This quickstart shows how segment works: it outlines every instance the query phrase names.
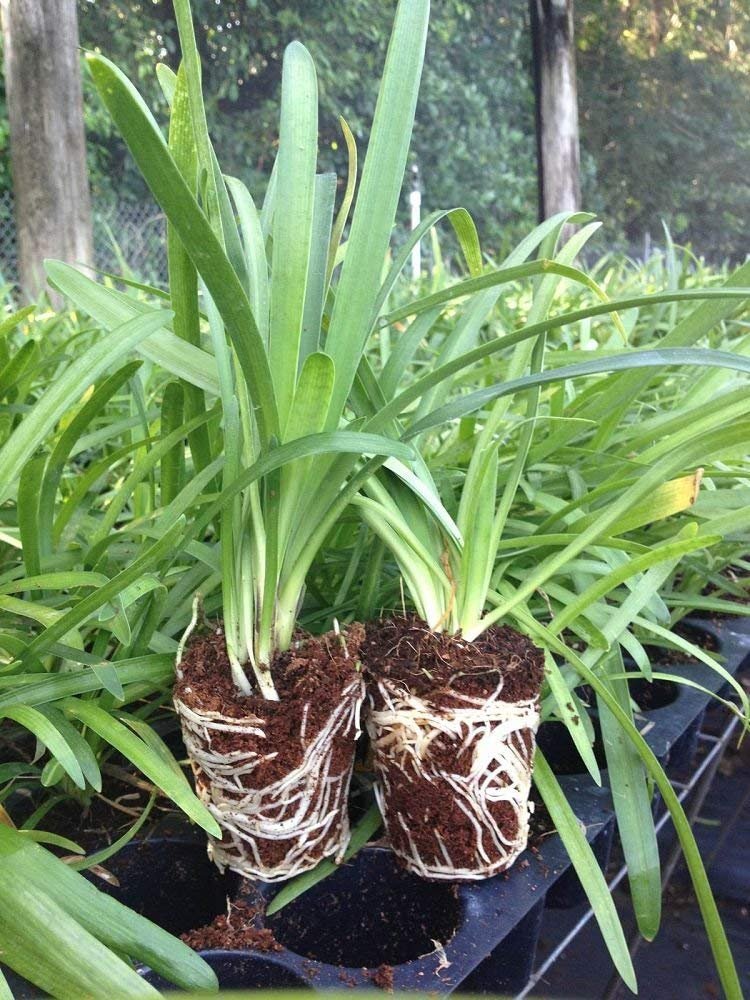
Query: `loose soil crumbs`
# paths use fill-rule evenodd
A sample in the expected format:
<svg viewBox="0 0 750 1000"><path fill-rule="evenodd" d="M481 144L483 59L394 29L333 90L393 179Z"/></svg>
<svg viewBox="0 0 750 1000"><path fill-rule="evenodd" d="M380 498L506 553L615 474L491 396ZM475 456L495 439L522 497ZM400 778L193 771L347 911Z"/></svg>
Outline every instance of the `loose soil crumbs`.
<svg viewBox="0 0 750 1000"><path fill-rule="evenodd" d="M456 704L451 694L485 697L492 694L500 677L504 678L501 699L510 703L538 697L543 675L543 653L525 636L506 626L490 628L475 641L470 642L458 636L433 632L416 616L408 615L379 621L367 626L365 640L360 651L367 670L377 681L380 677L402 682L414 695L429 696L430 702L452 707Z"/></svg>
<svg viewBox="0 0 750 1000"><path fill-rule="evenodd" d="M272 930L256 926L258 909L243 901L229 903L228 913L219 915L208 925L181 935L181 939L196 951L212 949L243 950L254 950L264 952L281 951L282 947L275 939Z"/></svg>
<svg viewBox="0 0 750 1000"><path fill-rule="evenodd" d="M381 964L376 970L370 971L365 971L366 977L378 988L393 994L394 984L394 971L392 966L385 964Z"/></svg>

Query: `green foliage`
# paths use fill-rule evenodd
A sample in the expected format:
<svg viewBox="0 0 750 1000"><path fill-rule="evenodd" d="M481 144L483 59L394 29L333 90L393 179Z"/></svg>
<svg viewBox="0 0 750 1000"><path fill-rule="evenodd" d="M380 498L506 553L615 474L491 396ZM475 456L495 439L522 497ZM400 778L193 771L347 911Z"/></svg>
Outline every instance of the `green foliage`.
<svg viewBox="0 0 750 1000"><path fill-rule="evenodd" d="M54 997L108 996L148 998L160 995L133 970L130 961L142 961L185 990L216 990L214 972L186 945L100 891L24 833L4 825L0 813L0 931L4 963ZM6 984L0 972L0 994Z"/></svg>
<svg viewBox="0 0 750 1000"><path fill-rule="evenodd" d="M545 691L544 716L564 720L599 780L588 736L565 708L582 676L591 682L615 720L621 766L643 783L643 767L658 782L666 779L627 724L630 708L611 692L605 669L607 648L624 650L647 675L652 643L696 653L718 671L721 665L674 634L669 626L702 600L707 577L717 606L742 587L724 573L750 539L746 503L747 396L743 374L726 369L650 369L608 376L605 368L623 357L623 333L641 355L664 345L709 347L747 359L746 310L740 300L717 297L726 275L707 273L687 255L673 251L639 271L617 257L604 258L588 271L545 272L557 285L547 333L546 365L552 379L541 390L534 430L493 566L490 600L559 659L554 685ZM221 577L211 465L196 479L193 455L181 444L181 461L173 462L175 442L191 433L174 389L178 372L218 392L203 334L200 364L174 351L166 331L137 345L142 361L116 360L95 376L93 392L77 380L78 399L69 393L67 413L37 421L36 450L22 449L27 469L42 461L38 555L40 576L31 577L25 562L36 545L34 535L22 541L14 495L0 508L0 619L0 706L6 711L2 731L29 724L47 741L47 762L23 763L11 786L50 787L41 794L79 796L77 765L87 781L83 801L98 793L95 765L105 781L110 746L117 747L167 792L171 781L143 751L165 754L148 723L159 722L171 682L175 643L190 617L192 592L201 589L210 614L220 608ZM367 356L378 378L387 370L390 347L413 343L388 391L397 396L453 358L452 391L431 399L424 416L447 404L468 411L461 419L426 430L419 440L444 506L425 494L433 516L446 532L453 521L478 432L493 412L492 394L478 411L467 398L480 385L506 384L514 368L514 350L539 319L539 267L532 261L498 287L497 271L488 272L489 289L457 297L460 281L434 299L434 281L416 290L396 281L385 317L407 315L377 329ZM0 327L7 365L24 350L31 360L2 402L5 433L21 441L30 416L50 408L48 390L92 356L103 334L79 315L50 315L8 317ZM328 546L311 567L302 619L308 627L328 627L331 615L352 616L367 585L362 570L373 544L346 518L328 534ZM544 768L539 783L595 904L605 938L627 975L621 939L588 850ZM511 476L527 414L522 394L512 397L497 433L498 500ZM120 324L155 308L142 292L105 290L88 300L97 323ZM629 858L645 932L652 935L658 912L643 824ZM729 961L690 831L672 802L723 972L729 978ZM136 562L164 537L171 519L186 511L193 524L176 551L167 544L143 578ZM482 299L496 288L475 331L474 368L464 373L468 342L452 355L453 335ZM401 607L401 587L390 561L377 579L374 607ZM554 381L557 371L585 357L606 372L583 380ZM639 505L621 501L626 491L645 476L656 486ZM540 588L519 602L515 599L544 560L552 570ZM594 290L627 303L615 326L610 302L591 305ZM205 411L213 453L220 451L216 414ZM623 513L602 536L593 530L616 505ZM615 424L600 426L619 390L623 403ZM588 531L588 541L576 555L557 555ZM704 466L703 489L693 507L695 467ZM697 284L714 290L714 298L696 306ZM57 282L74 281L70 270L52 269ZM418 505L409 507L408 529L419 525ZM429 300L419 327L414 301ZM77 294L97 288L81 276ZM371 816L358 834L364 836L378 820ZM288 899L306 886L295 883L285 891ZM142 744L122 740L126 726ZM28 708L40 711L57 736ZM139 584L121 576L134 568ZM406 411L406 425L423 415ZM167 370L148 357L167 359Z"/></svg>
<svg viewBox="0 0 750 1000"><path fill-rule="evenodd" d="M360 146L365 147L395 4L361 0L348 4L345 18L340 5L330 0L314 4L293 1L280 7L274 0L217 4L212 0L199 0L194 5L212 138L226 172L240 177L253 190L262 194L273 160L272 150L278 138L277 119L282 55L288 42L300 38L314 57L320 84L320 170L344 173L347 152L337 123L340 114L348 121ZM473 3L462 0L446 0L433 6L430 37L411 158L419 164L430 205L449 205L457 202L456 176L462 176L461 195L471 213L488 220L488 235L506 240L519 233L535 212L533 113L527 58L525 7L519 0ZM171 3L137 4L127 0L102 0L78 4L82 46L106 52L142 89L147 102L161 118L167 109L156 87L153 70L157 60L176 68L176 30ZM99 190L109 186L118 197L138 196L143 189L88 86L86 116L97 164L92 179ZM445 135L451 134L450 149L446 148Z"/></svg>
<svg viewBox="0 0 750 1000"><path fill-rule="evenodd" d="M312 629L410 600L431 625L474 636L499 619L511 621L544 647L549 674L542 715L566 725L595 781L602 780L575 689L584 681L596 692L608 737L606 752L639 927L650 938L658 930L660 885L649 793L653 779L673 812L726 993L736 995L736 972L691 831L666 777L636 729L624 672L653 676L653 642L696 654L726 681L721 664L674 633L671 626L691 607L722 606L743 587L729 571L749 539L747 442L749 430L747 310L750 266L715 275L672 247L638 271L620 257L603 258L586 271L574 263L598 227L585 215L568 243L559 242L567 216L549 220L520 241L500 266L484 261L471 217L461 211L431 213L384 270L404 169L421 64L426 3L406 0L392 45L347 240L339 246L349 202L334 225L335 189L318 147L316 78L308 52L297 42L285 51L280 126L265 125L264 169L277 162L263 203L215 163L187 3L177 0L184 62L178 74L160 70L168 140L129 81L102 55L87 57L96 88L169 221L170 292L86 277L67 265L49 263L50 280L81 312L10 314L0 322L0 711L4 735L39 741L38 755L22 749L4 773L1 803L19 786L35 788L45 811L67 797L85 805L100 792L115 750L204 828L217 832L158 733L170 693L175 655L199 591L209 615L223 612L238 684L249 660L260 682L273 650L288 645L296 621ZM616 914L576 822L542 760L538 784L587 890L614 961L631 984L632 969ZM433 240L435 271L416 288L401 277L414 239ZM444 268L435 227L446 219L462 249L469 276ZM30 882L29 921L59 916L60 899ZM364 2L358 32L369 26L374 62L382 34ZM473 21L474 6L455 2L453 32ZM38 809L26 834L71 849L60 837L37 830ZM325 866L287 890L278 905L326 873ZM198 41L219 59L223 42L209 32ZM748 696L734 683L742 722L748 726ZM363 843L378 817L367 814L353 844ZM272 60L258 66L273 101ZM18 963L27 962L34 943L18 939ZM300 26L288 9L278 23L286 31ZM49 863L36 853L23 879Z"/></svg>

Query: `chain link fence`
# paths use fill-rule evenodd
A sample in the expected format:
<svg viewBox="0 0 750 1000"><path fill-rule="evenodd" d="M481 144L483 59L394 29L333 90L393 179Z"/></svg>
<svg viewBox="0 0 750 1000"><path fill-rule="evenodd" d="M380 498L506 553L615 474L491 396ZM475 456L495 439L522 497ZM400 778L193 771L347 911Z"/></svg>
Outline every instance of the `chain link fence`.
<svg viewBox="0 0 750 1000"><path fill-rule="evenodd" d="M142 202L125 202L93 205L94 256L96 266L102 270L130 276L151 284L165 285L167 280L166 227L165 218L154 203L146 200ZM18 282L17 247L12 195L7 192L0 194L0 285Z"/></svg>

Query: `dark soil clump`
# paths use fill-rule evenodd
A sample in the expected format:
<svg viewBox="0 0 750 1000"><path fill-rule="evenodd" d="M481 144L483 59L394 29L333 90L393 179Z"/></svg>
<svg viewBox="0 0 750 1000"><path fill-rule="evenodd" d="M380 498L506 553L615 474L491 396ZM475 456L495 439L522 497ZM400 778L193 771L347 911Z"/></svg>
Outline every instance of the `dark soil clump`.
<svg viewBox="0 0 750 1000"><path fill-rule="evenodd" d="M258 910L246 902L238 901L229 904L228 913L219 915L209 924L181 935L181 939L192 948L197 951L212 949L241 950L254 950L263 952L282 951L282 946L275 940L272 929L257 927Z"/></svg>

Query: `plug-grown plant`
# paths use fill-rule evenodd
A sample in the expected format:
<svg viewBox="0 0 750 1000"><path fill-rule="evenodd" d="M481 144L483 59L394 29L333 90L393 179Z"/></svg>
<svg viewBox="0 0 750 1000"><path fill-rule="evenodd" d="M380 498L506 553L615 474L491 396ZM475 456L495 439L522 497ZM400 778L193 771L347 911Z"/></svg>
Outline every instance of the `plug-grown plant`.
<svg viewBox="0 0 750 1000"><path fill-rule="evenodd" d="M469 880L489 877L508 868L526 847L529 824L529 798L544 656L525 635L497 623L499 615L485 614L499 546L530 443L539 388L528 391L529 423L521 430L521 441L498 503L500 433L511 402L509 395L494 403L471 450L454 524L445 510L440 523L397 481L383 477L369 482L356 502L369 526L393 550L419 617L390 619L368 627L363 656L374 683L368 727L374 745L378 797L393 849L409 870L430 879ZM460 343L476 342L480 328L499 297L499 289L490 289L474 301L441 349L440 361L449 362ZM519 376L528 368L539 370L545 340L517 345L506 375ZM531 325L544 319L560 279L553 275L539 279L528 321ZM536 237L542 258L553 249L567 216L539 230ZM568 266L597 226L589 225L570 241L556 261ZM446 385L423 396L413 418L417 422L445 396ZM504 262L505 269L519 264L535 245L533 236Z"/></svg>
<svg viewBox="0 0 750 1000"><path fill-rule="evenodd" d="M629 468L598 472L596 460L581 470L597 484L590 497L596 504L586 516L586 481L577 468L569 471L574 490L571 501L538 492L540 502L550 505L540 527L514 524L510 538L501 537L529 459L532 433L541 420L537 386L588 372L640 366L639 354L593 358L589 363L541 372L544 344L524 357L514 354L500 381L422 415L418 409L404 436L423 436L447 417L466 418L481 406L478 437L473 441L471 420L438 445L450 458L468 450L466 474L443 475L447 499L460 481L455 525L446 529L446 515L428 517L392 477L369 481L357 503L370 527L392 551L422 624L401 629L413 645L412 664L390 666L400 634L391 621L369 630L362 656L379 686L370 723L381 780L380 796L391 837L408 868L431 877L447 877L452 863L443 829L456 826L446 795L420 795L415 786L424 781L453 790L457 782L470 775L476 804L464 837L474 854L476 868L456 871L458 878L480 877L487 860L487 844L503 832L481 796L494 778L491 768L475 772L460 760L470 745L472 732L459 712L432 712L424 697L437 656L421 652L430 641L442 656L446 647L426 633L452 627L466 641L508 615L547 650L548 698L564 721L595 780L601 779L573 688L582 676L596 691L607 736L607 759L640 927L649 938L657 929L660 893L657 850L643 765L657 782L677 818L682 842L690 845L690 865L721 973L729 984L737 981L699 860L666 777L635 730L618 647L637 649L627 628L634 619L649 623L658 588L682 555L716 543L720 536L693 526L635 558L594 548L608 574L589 586L576 557L598 542L687 508L694 500L700 474L668 478L700 460L731 454L743 446L741 428L715 430L731 410L717 411L710 433L689 436L687 427L651 462ZM547 464L582 434L606 442L618 426L608 415L611 407L621 418L650 377L634 371L603 380L567 418L561 400L547 416L562 422L536 446L535 461ZM538 753L536 783L573 856L582 856L551 771ZM694 343L730 310L706 302L668 333L667 343ZM586 317L587 309L545 320L550 278L539 284L527 331L534 337ZM742 356L680 351L686 363L718 364L746 371ZM617 613L595 605L601 596L643 573ZM503 426L505 413L493 400L526 389L528 407ZM540 588L549 607L563 602L548 628L524 605ZM571 627L591 648L582 656L559 639L559 631ZM504 434L520 431L520 444L507 448L500 477L496 455ZM590 884L590 896L604 928L609 902ZM610 928L608 940L624 977L629 963ZM497 790L505 790L518 772L505 771ZM491 342L474 351L474 357L489 356L495 349ZM563 511L560 534L550 534L548 526ZM561 252L577 252L586 231ZM744 268L727 283L741 285L747 280ZM423 314L441 301L435 296L425 298ZM575 584L559 586L557 575L570 575ZM524 491L534 497L533 479L523 481ZM620 782L632 791L628 800L619 792ZM600 412L597 422L588 418L587 407ZM561 670L552 653L573 666ZM423 440L422 449L428 455L436 446ZM433 376L416 379L417 392ZM518 362L533 374L519 377ZM482 747L485 733L480 731L475 747ZM498 338L514 343L516 334ZM402 319L398 308L389 318Z"/></svg>

